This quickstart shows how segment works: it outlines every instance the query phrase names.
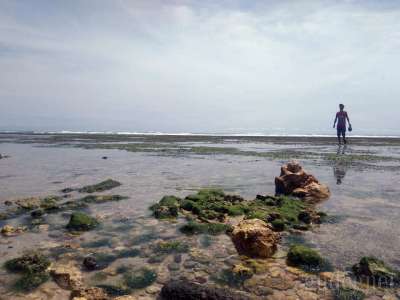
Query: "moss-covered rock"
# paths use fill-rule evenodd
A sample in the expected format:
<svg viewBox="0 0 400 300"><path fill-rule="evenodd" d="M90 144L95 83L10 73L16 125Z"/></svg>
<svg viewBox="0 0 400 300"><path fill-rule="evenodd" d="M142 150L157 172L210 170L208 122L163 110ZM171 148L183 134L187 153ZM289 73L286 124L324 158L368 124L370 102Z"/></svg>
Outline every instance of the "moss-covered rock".
<svg viewBox="0 0 400 300"><path fill-rule="evenodd" d="M160 242L156 244L154 248L154 252L163 254L180 253L185 253L189 251L189 245L179 241L166 241L164 242Z"/></svg>
<svg viewBox="0 0 400 300"><path fill-rule="evenodd" d="M367 282L370 284L383 287L388 287L395 286L399 285L400 281L400 272L389 267L383 261L378 259L374 257L362 257L359 263L353 266L352 268L354 275L356 275L359 280Z"/></svg>
<svg viewBox="0 0 400 300"><path fill-rule="evenodd" d="M190 235L197 234L205 234L216 235L224 233L231 229L231 226L227 224L219 223L200 223L193 221L191 221L181 227L180 230L182 233Z"/></svg>
<svg viewBox="0 0 400 300"><path fill-rule="evenodd" d="M102 289L108 296L113 297L128 295L130 294L131 290L123 287L121 286L106 284L99 284L101 285L97 285L97 287Z"/></svg>
<svg viewBox="0 0 400 300"><path fill-rule="evenodd" d="M22 275L14 284L14 289L25 292L31 292L42 284L49 280L50 276L47 272L41 272L35 273L27 272Z"/></svg>
<svg viewBox="0 0 400 300"><path fill-rule="evenodd" d="M235 287L242 287L243 283L248 279L252 277L254 273L252 269L247 267L240 264L234 266L230 269L226 269L221 271L220 273L216 275L211 277L213 280L221 284L223 284Z"/></svg>
<svg viewBox="0 0 400 300"><path fill-rule="evenodd" d="M334 290L334 299L337 300L361 300L365 298L365 294L361 291L353 289L348 287L344 287L340 286L340 287Z"/></svg>
<svg viewBox="0 0 400 300"><path fill-rule="evenodd" d="M4 265L7 270L11 272L25 272L36 273L43 272L50 266L50 262L47 257L40 253L35 252L29 253L17 258L7 261Z"/></svg>
<svg viewBox="0 0 400 300"><path fill-rule="evenodd" d="M152 210L154 216L159 219L167 219L176 218L178 215L179 208L179 204L181 200L180 198L173 196L165 196L159 201L160 202L155 204L150 207L150 210Z"/></svg>
<svg viewBox="0 0 400 300"><path fill-rule="evenodd" d="M141 269L134 271L128 272L124 274L124 281L127 286L132 289L140 289L149 286L154 283L157 278L157 274L152 270L147 268L141 268Z"/></svg>
<svg viewBox="0 0 400 300"><path fill-rule="evenodd" d="M79 200L78 201L90 204L93 203L101 203L118 201L123 200L129 198L124 196L118 195L88 195Z"/></svg>
<svg viewBox="0 0 400 300"><path fill-rule="evenodd" d="M33 290L49 279L49 275L47 271L48 267L50 266L50 262L47 257L39 253L34 252L26 254L18 258L12 259L8 261L4 264L5 268L10 272L22 273L22 275L14 284L14 288L17 290L28 292Z"/></svg>
<svg viewBox="0 0 400 300"><path fill-rule="evenodd" d="M280 232L285 230L286 226L285 222L281 219L276 219L271 222L271 223L273 230L276 231Z"/></svg>
<svg viewBox="0 0 400 300"><path fill-rule="evenodd" d="M73 231L86 231L91 230L98 226L99 222L94 218L85 214L80 212L76 212L71 215L70 220L66 227L67 227L68 230Z"/></svg>
<svg viewBox="0 0 400 300"><path fill-rule="evenodd" d="M292 245L289 250L287 257L287 263L292 266L298 267L308 272L317 272L328 269L328 265L326 261L322 258L318 252L306 246L302 245Z"/></svg>
<svg viewBox="0 0 400 300"><path fill-rule="evenodd" d="M100 192L112 189L121 185L121 183L117 181L111 179L107 179L107 180L101 182L97 184L85 186L77 190L80 192L83 193L89 193Z"/></svg>

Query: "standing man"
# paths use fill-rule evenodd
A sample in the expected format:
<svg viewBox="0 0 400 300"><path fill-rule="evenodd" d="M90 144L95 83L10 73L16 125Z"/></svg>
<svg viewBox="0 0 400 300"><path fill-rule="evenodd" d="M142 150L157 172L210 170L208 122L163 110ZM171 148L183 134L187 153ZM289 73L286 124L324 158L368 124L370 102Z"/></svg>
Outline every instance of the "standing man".
<svg viewBox="0 0 400 300"><path fill-rule="evenodd" d="M337 121L337 134L339 146L341 143L341 135L343 138L343 143L345 144L347 143L346 138L346 120L348 121L349 125L349 129L351 132L351 126L350 121L348 115L346 111L344 111L344 106L345 105L341 104L339 105L340 111L336 113L336 116L334 122L333 128L335 128Z"/></svg>

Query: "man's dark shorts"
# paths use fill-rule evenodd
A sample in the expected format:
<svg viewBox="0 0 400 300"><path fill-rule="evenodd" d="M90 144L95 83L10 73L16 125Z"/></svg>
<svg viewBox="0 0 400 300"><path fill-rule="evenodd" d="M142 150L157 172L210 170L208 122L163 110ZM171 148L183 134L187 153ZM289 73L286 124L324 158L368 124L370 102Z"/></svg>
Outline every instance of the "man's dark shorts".
<svg viewBox="0 0 400 300"><path fill-rule="evenodd" d="M337 128L337 134L338 136L342 136L345 135L346 131L346 128Z"/></svg>

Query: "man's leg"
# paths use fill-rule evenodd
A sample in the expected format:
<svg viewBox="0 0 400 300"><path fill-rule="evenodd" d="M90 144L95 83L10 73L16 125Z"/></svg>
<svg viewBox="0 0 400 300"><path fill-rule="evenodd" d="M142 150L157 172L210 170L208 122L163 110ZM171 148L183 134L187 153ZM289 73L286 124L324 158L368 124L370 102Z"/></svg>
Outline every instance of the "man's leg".
<svg viewBox="0 0 400 300"><path fill-rule="evenodd" d="M344 144L347 144L346 135L346 131L344 130L342 131L343 139Z"/></svg>
<svg viewBox="0 0 400 300"><path fill-rule="evenodd" d="M341 144L341 140L340 136L341 134L341 130L339 129L337 129L337 134L338 142L339 146Z"/></svg>

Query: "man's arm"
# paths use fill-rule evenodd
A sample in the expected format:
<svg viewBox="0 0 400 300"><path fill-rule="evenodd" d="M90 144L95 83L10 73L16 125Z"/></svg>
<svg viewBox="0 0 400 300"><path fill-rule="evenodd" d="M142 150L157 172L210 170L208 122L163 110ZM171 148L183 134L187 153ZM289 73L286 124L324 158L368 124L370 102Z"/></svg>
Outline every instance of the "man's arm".
<svg viewBox="0 0 400 300"><path fill-rule="evenodd" d="M337 113L334 120L333 128L335 128L338 117Z"/></svg>
<svg viewBox="0 0 400 300"><path fill-rule="evenodd" d="M346 111L346 117L349 124L350 125L351 125L350 120L348 116L348 113Z"/></svg>

